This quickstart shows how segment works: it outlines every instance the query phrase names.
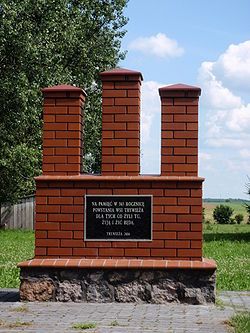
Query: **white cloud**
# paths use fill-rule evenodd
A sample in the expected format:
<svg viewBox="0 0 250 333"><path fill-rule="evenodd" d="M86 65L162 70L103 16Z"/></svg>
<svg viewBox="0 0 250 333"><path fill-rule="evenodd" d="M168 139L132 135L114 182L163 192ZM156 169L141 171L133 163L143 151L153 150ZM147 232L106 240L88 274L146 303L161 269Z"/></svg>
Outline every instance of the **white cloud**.
<svg viewBox="0 0 250 333"><path fill-rule="evenodd" d="M145 108L145 111L151 113L159 113L160 111L160 103L159 88L165 85L155 81L144 81L146 82L142 82L142 107Z"/></svg>
<svg viewBox="0 0 250 333"><path fill-rule="evenodd" d="M246 132L246 133L250 131L250 104L246 104L248 105L242 105L238 108L237 109L233 109L228 115L226 121L226 125L230 130L238 132Z"/></svg>
<svg viewBox="0 0 250 333"><path fill-rule="evenodd" d="M226 84L231 87L235 87L240 88L243 90L249 90L250 84L250 40L244 42L237 45L231 44L225 52L218 59L214 64L213 69L215 74L221 77L222 81Z"/></svg>
<svg viewBox="0 0 250 333"><path fill-rule="evenodd" d="M238 173L239 172L242 174L244 174L245 172L246 176L249 172L249 161L244 160L242 161L238 161L240 160L234 161L229 160L228 159L227 164L229 171L236 172Z"/></svg>
<svg viewBox="0 0 250 333"><path fill-rule="evenodd" d="M216 76L213 71L214 65L216 63L210 62L203 62L199 70L199 81L202 83L204 103L209 107L213 109L226 109L234 107L241 107L242 101L240 97L233 94L228 88L223 86L222 82Z"/></svg>
<svg viewBox="0 0 250 333"><path fill-rule="evenodd" d="M203 62L200 67L198 77L203 90L203 94L202 101L207 111L206 133L206 143L212 147L229 147L240 150L249 147L250 137L250 103L244 101L242 97L244 94L245 84L248 83L248 87L250 87L250 56L250 41L236 45L230 45L228 49L214 62ZM227 84L225 78L237 81L237 93L235 93L233 87ZM238 88L242 86L242 93ZM239 65L239 71L236 70ZM242 61L242 64L238 64Z"/></svg>
<svg viewBox="0 0 250 333"><path fill-rule="evenodd" d="M162 58L169 57L176 57L180 56L184 53L184 49L178 45L177 41L173 39L170 38L163 33L159 33L154 36L146 37L140 37L136 39L129 44L129 48L135 50L140 51L146 54L151 54Z"/></svg>
<svg viewBox="0 0 250 333"><path fill-rule="evenodd" d="M159 174L160 170L160 142L161 130L160 123L161 111L160 98L158 89L165 85L158 82L152 81L146 81L142 83L141 102L141 174Z"/></svg>
<svg viewBox="0 0 250 333"><path fill-rule="evenodd" d="M211 137L207 139L207 144L210 146L218 148L224 147L228 147L233 149L240 148L246 147L249 146L249 142L247 139L241 138L222 137L222 138L215 137L213 138ZM232 152L232 154L236 152L235 151L234 149Z"/></svg>
<svg viewBox="0 0 250 333"><path fill-rule="evenodd" d="M158 89L164 85L154 81L146 81L142 83L141 102L141 133L142 141L145 143L149 142L152 137L152 124L154 120L157 115L160 116L161 109L160 102L160 98L159 94Z"/></svg>
<svg viewBox="0 0 250 333"><path fill-rule="evenodd" d="M199 154L199 158L200 162L203 161L207 161L211 160L212 157L211 154L203 152L200 152Z"/></svg>
<svg viewBox="0 0 250 333"><path fill-rule="evenodd" d="M241 149L240 152L239 151L241 157L244 158L248 158L246 159L250 158L250 149Z"/></svg>
<svg viewBox="0 0 250 333"><path fill-rule="evenodd" d="M212 161L213 163L212 156L212 155L208 153L204 152L199 152L199 170L213 170Z"/></svg>

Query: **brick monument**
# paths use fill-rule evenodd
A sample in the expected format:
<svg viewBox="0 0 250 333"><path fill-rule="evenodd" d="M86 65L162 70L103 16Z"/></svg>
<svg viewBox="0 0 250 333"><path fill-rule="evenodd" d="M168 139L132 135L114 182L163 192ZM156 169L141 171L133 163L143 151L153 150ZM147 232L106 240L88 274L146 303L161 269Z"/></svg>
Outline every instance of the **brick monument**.
<svg viewBox="0 0 250 333"><path fill-rule="evenodd" d="M20 263L21 273L20 295L22 300L80 301L89 302L137 302L162 303L175 301L180 302L198 304L215 301L215 279L216 265L213 260L202 258L202 186L203 178L198 177L198 103L201 88L180 84L159 88L161 103L161 175L140 175L140 91L142 76L140 72L123 69L114 69L100 74L103 86L102 97L102 171L100 175L82 174L84 115L83 111L86 94L82 89L66 85L43 88L44 102L43 162L43 174L36 178L36 195L35 258L28 261Z"/></svg>

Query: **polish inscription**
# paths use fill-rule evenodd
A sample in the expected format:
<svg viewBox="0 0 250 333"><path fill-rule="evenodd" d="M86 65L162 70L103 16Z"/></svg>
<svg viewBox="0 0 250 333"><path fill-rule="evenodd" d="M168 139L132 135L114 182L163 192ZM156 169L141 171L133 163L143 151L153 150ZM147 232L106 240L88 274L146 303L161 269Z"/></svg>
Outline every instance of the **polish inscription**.
<svg viewBox="0 0 250 333"><path fill-rule="evenodd" d="M111 196L85 195L85 240L91 240L95 241L100 240L106 241L114 240L118 241L127 240L152 240L152 196L148 195L128 196Z"/></svg>

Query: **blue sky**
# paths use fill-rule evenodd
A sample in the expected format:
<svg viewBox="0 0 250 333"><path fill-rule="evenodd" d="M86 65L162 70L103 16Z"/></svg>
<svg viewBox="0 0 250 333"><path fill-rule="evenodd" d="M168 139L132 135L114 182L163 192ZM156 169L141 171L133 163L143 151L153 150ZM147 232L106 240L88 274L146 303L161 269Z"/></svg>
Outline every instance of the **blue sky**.
<svg viewBox="0 0 250 333"><path fill-rule="evenodd" d="M122 49L128 51L125 60L120 63L121 67L138 70L142 72L144 79L142 88L141 161L141 172L149 174L160 173L160 103L158 92L158 88L168 84L181 83L200 86L202 90L199 112L199 175L206 178L204 185L204 197L223 198L247 198L245 184L250 176L250 25L249 21L250 5L250 0L211 0L207 1L189 0L130 0L124 14L130 19L127 25L127 33L123 40Z"/></svg>

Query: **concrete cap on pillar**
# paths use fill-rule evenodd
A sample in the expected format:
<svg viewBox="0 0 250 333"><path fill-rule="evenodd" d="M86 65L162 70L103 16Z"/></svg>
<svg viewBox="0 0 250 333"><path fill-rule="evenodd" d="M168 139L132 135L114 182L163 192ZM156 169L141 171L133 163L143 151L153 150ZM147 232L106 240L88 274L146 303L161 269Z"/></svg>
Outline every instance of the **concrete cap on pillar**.
<svg viewBox="0 0 250 333"><path fill-rule="evenodd" d="M113 69L99 73L102 80L109 80L110 77L115 77L119 76L124 79L122 80L126 80L130 81L132 76L135 80L136 76L138 80L139 77L139 80L143 80L143 76L142 76L141 72L127 69L123 68L115 68Z"/></svg>
<svg viewBox="0 0 250 333"><path fill-rule="evenodd" d="M160 88L159 89L159 93L161 97L173 97L177 96L190 97L199 97L201 93L201 88L197 87L198 86L193 86L179 83L179 84L170 85Z"/></svg>
<svg viewBox="0 0 250 333"><path fill-rule="evenodd" d="M42 91L43 94L64 93L78 93L80 96L81 94L84 95L85 97L87 96L86 92L82 89L81 88L70 85L55 85L55 86L43 88Z"/></svg>

